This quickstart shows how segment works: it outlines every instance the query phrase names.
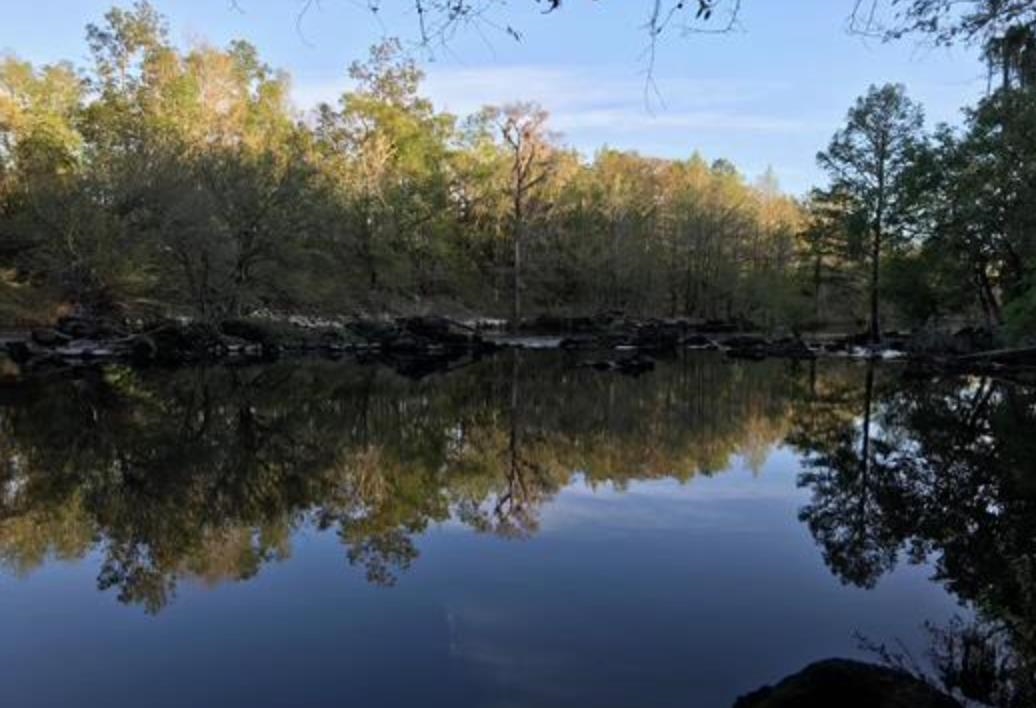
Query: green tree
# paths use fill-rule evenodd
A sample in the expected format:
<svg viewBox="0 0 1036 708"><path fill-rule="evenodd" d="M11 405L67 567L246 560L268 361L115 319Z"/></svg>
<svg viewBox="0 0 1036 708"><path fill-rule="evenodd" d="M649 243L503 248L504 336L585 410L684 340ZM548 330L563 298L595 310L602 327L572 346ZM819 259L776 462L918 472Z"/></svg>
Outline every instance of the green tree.
<svg viewBox="0 0 1036 708"><path fill-rule="evenodd" d="M372 48L368 61L353 63L349 76L357 83L357 89L342 95L339 111L325 105L319 109L318 139L343 187L351 233L343 235L347 244L339 252L362 263L367 287L373 291L414 274L437 259L438 221L449 211L447 201L450 183L449 146L455 123L453 116L436 112L430 102L418 93L423 74L412 60L403 54L399 41L389 40ZM409 264L392 258L401 250L414 256ZM383 271L388 270L392 276L387 283Z"/></svg>
<svg viewBox="0 0 1036 708"><path fill-rule="evenodd" d="M869 292L870 307L869 334L873 344L881 341L880 310L880 272L882 251L905 237L904 226L911 207L905 182L921 139L923 116L921 109L906 96L904 87L897 85L870 88L849 111L845 128L836 133L826 151L818 154L817 161L831 176L833 189L853 199L855 209L865 217L868 225L871 274Z"/></svg>

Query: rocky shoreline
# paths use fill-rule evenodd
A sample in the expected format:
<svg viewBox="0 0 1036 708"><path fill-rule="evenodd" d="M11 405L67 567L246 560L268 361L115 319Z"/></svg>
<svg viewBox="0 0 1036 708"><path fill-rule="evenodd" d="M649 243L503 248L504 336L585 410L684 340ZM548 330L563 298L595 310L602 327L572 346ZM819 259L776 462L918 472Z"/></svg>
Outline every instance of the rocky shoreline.
<svg viewBox="0 0 1036 708"><path fill-rule="evenodd" d="M337 358L348 355L384 359L400 370L416 374L450 367L452 361L483 356L505 348L559 349L572 354L576 366L637 376L653 369L655 359L686 350L717 351L732 359L756 361L767 359L813 360L824 357L905 360L920 368L981 373L1036 369L1036 349L996 349L991 334L971 327L943 335L888 333L879 347L873 347L863 335L768 336L752 331L749 323L679 319L633 319L616 315L573 318L541 317L523 322L517 333L506 332L506 323L495 321L464 322L437 316L350 320L338 323L259 319L230 319L215 324L197 321L175 320L131 324L96 318L64 317L51 327L12 331L0 336L0 349L19 368L30 369L109 361L141 365L179 366L206 362L275 359L284 356L310 355Z"/></svg>

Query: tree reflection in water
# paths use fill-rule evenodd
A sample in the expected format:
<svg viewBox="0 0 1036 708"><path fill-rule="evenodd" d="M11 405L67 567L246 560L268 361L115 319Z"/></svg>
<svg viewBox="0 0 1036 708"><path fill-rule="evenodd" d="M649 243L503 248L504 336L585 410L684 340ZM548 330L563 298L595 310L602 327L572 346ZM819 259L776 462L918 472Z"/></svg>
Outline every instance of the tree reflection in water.
<svg viewBox="0 0 1036 708"><path fill-rule="evenodd" d="M914 378L868 369L857 386L831 386L800 405L789 440L805 455L800 484L811 490L812 500L801 512L833 572L846 582L870 588L900 560L935 563L935 579L976 612L975 622L958 621L947 627L931 627L933 667L943 684L967 698L993 705L1036 705L1036 477L1036 389L990 379ZM852 406L847 390L864 391L857 415L829 415L829 409Z"/></svg>
<svg viewBox="0 0 1036 708"><path fill-rule="evenodd" d="M418 558L417 538L430 526L453 518L480 532L521 538L536 533L540 509L578 473L592 486L661 478L689 479L726 470L735 455L759 467L774 445L785 443L803 456L800 483L811 496L799 516L812 532L831 570L846 583L871 588L900 561L934 563L936 580L975 610L976 621L932 629L932 663L946 685L969 697L1003 705L1036 704L1036 390L993 379L913 378L900 369L873 364L736 364L714 356L686 355L637 380L571 367L563 355L510 353L436 377L412 381L379 367L319 362L177 370L91 369L72 377L29 381L5 391L0 416L0 559L11 571L26 574L50 559L75 559L95 550L103 560L97 584L155 613L167 604L184 577L210 584L253 577L267 564L289 557L293 533L307 525L337 533L349 563L362 567L372 583L391 584Z"/></svg>
<svg viewBox="0 0 1036 708"><path fill-rule="evenodd" d="M800 376L778 364L742 367L711 357L689 358L662 369L662 375L633 380L570 367L562 358L509 354L438 377L414 382L383 368L318 362L260 367L137 371L119 368L85 370L73 378L29 382L7 393L8 405L0 409L4 466L0 502L0 554L8 567L25 574L51 557L75 559L95 549L104 557L99 586L116 591L120 600L158 611L172 598L178 579L194 576L208 583L251 578L267 563L288 557L292 533L306 525L336 532L351 564L362 566L373 583L391 584L419 555L414 539L431 525L454 517L481 532L520 537L536 532L539 508L580 471L591 485L668 477L683 479L724 470L734 454L757 460L786 433Z"/></svg>

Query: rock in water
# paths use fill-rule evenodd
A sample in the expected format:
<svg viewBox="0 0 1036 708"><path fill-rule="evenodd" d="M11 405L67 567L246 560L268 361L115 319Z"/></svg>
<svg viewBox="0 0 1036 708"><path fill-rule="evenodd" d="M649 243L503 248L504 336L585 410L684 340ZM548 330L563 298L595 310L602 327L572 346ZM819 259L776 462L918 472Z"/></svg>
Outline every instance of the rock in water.
<svg viewBox="0 0 1036 708"><path fill-rule="evenodd" d="M396 321L402 329L421 340L425 340L429 344L435 344L443 346L463 348L473 344L476 340L475 334L471 329L443 317L431 316L402 318Z"/></svg>
<svg viewBox="0 0 1036 708"><path fill-rule="evenodd" d="M635 326L632 343L637 349L662 351L674 349L680 345L685 332L685 327L682 322L672 321L652 320Z"/></svg>
<svg viewBox="0 0 1036 708"><path fill-rule="evenodd" d="M710 338L702 334L691 334L683 340L683 346L689 349L702 349L713 350L718 348L718 345Z"/></svg>
<svg viewBox="0 0 1036 708"><path fill-rule="evenodd" d="M808 360L817 358L815 352L803 341L796 337L788 337L772 343L768 349L768 355L780 358L802 360Z"/></svg>
<svg viewBox="0 0 1036 708"><path fill-rule="evenodd" d="M4 347L11 360L17 364L25 364L34 356L33 348L28 342L16 340L5 342Z"/></svg>
<svg viewBox="0 0 1036 708"><path fill-rule="evenodd" d="M269 328L257 322L239 319L237 320L226 320L219 324L219 329L222 334L262 346L267 347L276 345L276 336Z"/></svg>
<svg viewBox="0 0 1036 708"><path fill-rule="evenodd" d="M150 332L149 336L155 348L155 360L164 364L176 364L202 360L218 355L223 344L219 333L213 326L199 322L184 324L172 323Z"/></svg>
<svg viewBox="0 0 1036 708"><path fill-rule="evenodd" d="M48 347L55 347L65 345L71 341L71 337L65 334L52 329L37 329L32 331L31 336L32 341L41 346Z"/></svg>
<svg viewBox="0 0 1036 708"><path fill-rule="evenodd" d="M766 359L768 355L766 349L769 345L769 341L763 337L755 335L738 335L724 340L723 345L726 349L727 356L731 358L744 359L756 361Z"/></svg>

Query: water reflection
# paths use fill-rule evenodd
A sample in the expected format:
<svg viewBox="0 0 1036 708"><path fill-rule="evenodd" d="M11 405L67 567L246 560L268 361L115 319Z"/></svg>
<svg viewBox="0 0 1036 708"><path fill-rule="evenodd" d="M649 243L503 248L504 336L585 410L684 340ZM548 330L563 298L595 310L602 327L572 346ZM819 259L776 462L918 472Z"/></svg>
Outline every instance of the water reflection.
<svg viewBox="0 0 1036 708"><path fill-rule="evenodd" d="M413 537L451 516L479 531L519 537L535 533L540 507L579 472L592 484L670 477L681 480L726 469L731 456L742 455L758 464L788 429L799 376L779 365L735 366L715 358L697 357L665 369L667 374L635 380L572 368L559 358L537 357L534 363L516 353L442 376L413 383L381 368L322 363L171 371L89 370L76 377L33 382L11 393L3 414L3 493L0 513L0 553L6 566L27 574L50 557L71 560L95 549L104 557L98 586L116 591L120 600L158 611L172 598L178 579L188 574L212 583L250 578L266 564L290 556L291 534L305 523L338 533L350 563L363 567L371 582L389 584L418 557Z"/></svg>
<svg viewBox="0 0 1036 708"><path fill-rule="evenodd" d="M933 629L933 661L943 683L971 699L994 705L1036 705L1036 410L1036 390L990 379L935 379L877 375L873 366L867 368L862 399L856 391L831 388L810 397L789 439L806 454L800 482L811 490L812 500L799 514L816 538L831 569L846 582L870 588L902 558L911 563L934 562L936 580L978 612L978 622ZM860 413L850 414L856 397Z"/></svg>
<svg viewBox="0 0 1036 708"><path fill-rule="evenodd" d="M870 589L899 564L934 563L935 579L975 612L975 619L931 629L931 665L947 688L994 705L1036 705L1036 391L995 379L913 378L898 368L848 364L733 363L710 355L688 355L636 380L574 367L563 355L511 353L417 382L378 367L321 362L179 370L93 369L71 376L29 381L5 390L0 422L0 559L13 574L25 575L52 561L98 556L97 587L155 614L173 602L178 583L188 578L210 585L253 578L267 565L287 559L301 528L337 535L345 559L378 586L395 584L419 559L419 537L448 520L480 533L520 538L536 535L544 508L578 476L592 488L607 484L620 491L635 481L673 479L683 482L731 469L735 459L758 471L777 445L802 456L799 484L809 495L798 516L814 538L829 569L847 584Z"/></svg>

